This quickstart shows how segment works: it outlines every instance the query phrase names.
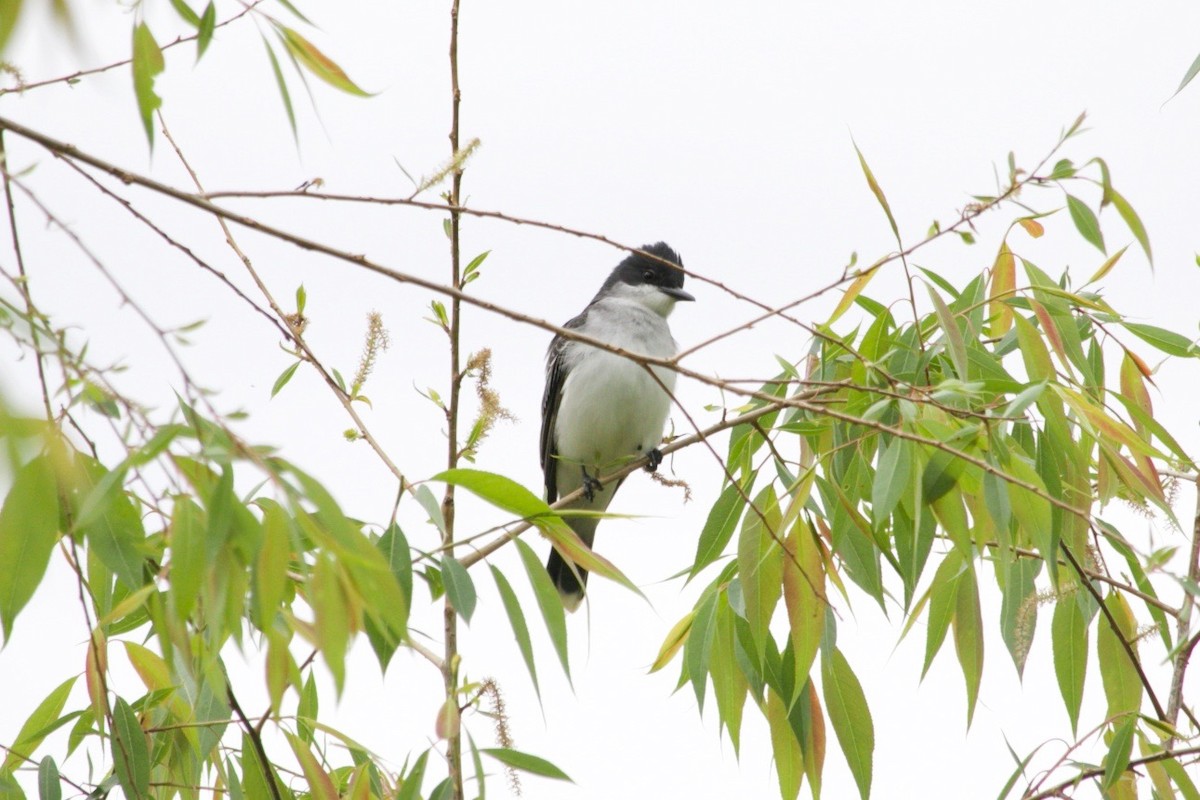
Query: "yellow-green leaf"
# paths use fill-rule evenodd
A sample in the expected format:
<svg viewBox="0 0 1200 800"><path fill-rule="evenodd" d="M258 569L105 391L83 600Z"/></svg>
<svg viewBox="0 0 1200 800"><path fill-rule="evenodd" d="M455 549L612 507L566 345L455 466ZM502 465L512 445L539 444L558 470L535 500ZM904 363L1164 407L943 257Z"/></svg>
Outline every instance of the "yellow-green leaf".
<svg viewBox="0 0 1200 800"><path fill-rule="evenodd" d="M166 68L163 55L148 26L143 20L133 28L132 67L135 94L140 114L149 143L153 146L153 117L156 110L161 107L162 99L154 90L155 79Z"/></svg>
<svg viewBox="0 0 1200 800"><path fill-rule="evenodd" d="M982 620L977 586L972 571L964 572L958 583L956 607L952 624L956 653L965 679L968 705L968 728L972 720L979 689L984 660L984 646Z"/></svg>
<svg viewBox="0 0 1200 800"><path fill-rule="evenodd" d="M1140 709L1143 686L1122 639L1136 652L1136 622L1122 594L1114 592L1105 599L1105 606L1117 623L1120 632L1115 632L1106 616L1100 615L1098 622L1097 651L1102 680L1108 705L1107 716L1112 717L1128 713L1135 713Z"/></svg>
<svg viewBox="0 0 1200 800"><path fill-rule="evenodd" d="M24 763L25 759L30 759L47 734L53 730L52 725L58 720L70 692L77 676L73 676L58 686L47 695L25 721L12 744L0 769L0 773L5 773Z"/></svg>
<svg viewBox="0 0 1200 800"><path fill-rule="evenodd" d="M339 800L339 796L330 777L322 768L306 744L294 734L288 733L286 735L293 752L300 764L309 788L312 800Z"/></svg>
<svg viewBox="0 0 1200 800"><path fill-rule="evenodd" d="M1012 327L1014 313L1005 300L1014 296L1016 286L1015 259L1006 241L1002 243L992 268L988 313L990 319L989 336L994 338L1004 335ZM1032 220L1022 220L1022 224L1027 223L1035 225L1041 231L1041 225Z"/></svg>
<svg viewBox="0 0 1200 800"><path fill-rule="evenodd" d="M30 599L40 583L56 541L59 516L59 500L54 470L49 456L43 455L33 459L18 471L0 508L0 566L0 622L6 644L10 640L14 620Z"/></svg>
<svg viewBox="0 0 1200 800"><path fill-rule="evenodd" d="M114 769L127 800L143 800L149 796L150 762L150 753L146 735L142 728L136 715L126 701L118 697L113 707L113 735L111 745Z"/></svg>
<svg viewBox="0 0 1200 800"><path fill-rule="evenodd" d="M339 65L329 58L314 45L293 29L276 23L276 29L285 46L294 58L314 75L337 89L353 95L365 97L372 95L355 84L346 74Z"/></svg>
<svg viewBox="0 0 1200 800"><path fill-rule="evenodd" d="M669 663L684 645L688 638L697 611L693 610L678 621L670 630L664 640L654 661L648 671L652 673L661 669Z"/></svg>
<svg viewBox="0 0 1200 800"><path fill-rule="evenodd" d="M822 556L811 528L802 517L797 519L785 543L782 580L795 664L795 686L802 686L814 660L823 634L827 601L825 597L825 574Z"/></svg>
<svg viewBox="0 0 1200 800"><path fill-rule="evenodd" d="M861 796L865 800L870 796L874 742L874 732L872 719L861 685L841 651L833 647L831 653L822 657L822 682L826 708L835 733Z"/></svg>
<svg viewBox="0 0 1200 800"><path fill-rule="evenodd" d="M1073 222L1084 239L1098 248L1101 252L1105 252L1105 248L1102 235L1096 215L1087 205L1077 198L1068 194L1067 199L1068 209Z"/></svg>
<svg viewBox="0 0 1200 800"><path fill-rule="evenodd" d="M1070 718L1073 734L1077 731L1078 721L1085 681L1088 650L1088 624L1075 596L1067 595L1058 599L1055 605L1052 621L1052 639L1054 667L1061 695Z"/></svg>

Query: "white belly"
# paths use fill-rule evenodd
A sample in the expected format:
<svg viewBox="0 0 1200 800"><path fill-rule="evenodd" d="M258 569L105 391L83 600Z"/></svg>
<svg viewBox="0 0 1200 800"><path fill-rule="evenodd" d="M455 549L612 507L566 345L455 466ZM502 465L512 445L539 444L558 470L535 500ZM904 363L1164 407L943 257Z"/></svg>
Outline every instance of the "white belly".
<svg viewBox="0 0 1200 800"><path fill-rule="evenodd" d="M670 406L670 398L663 388L674 390L675 372L653 367L659 382L643 367L632 361L607 352L591 350L588 357L572 368L564 385L555 432L560 462L584 465L590 471L609 471L631 457L637 457L659 445Z"/></svg>

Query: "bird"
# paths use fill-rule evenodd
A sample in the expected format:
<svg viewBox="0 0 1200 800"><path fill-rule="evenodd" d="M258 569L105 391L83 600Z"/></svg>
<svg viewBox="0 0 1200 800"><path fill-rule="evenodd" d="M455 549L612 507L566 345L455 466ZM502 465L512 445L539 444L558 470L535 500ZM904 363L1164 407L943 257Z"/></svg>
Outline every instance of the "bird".
<svg viewBox="0 0 1200 800"><path fill-rule="evenodd" d="M604 512L624 479L601 485L596 479L639 457L648 457L646 469L653 472L662 460L661 443L675 381L675 372L662 366L647 367L621 355L558 335L554 337L547 351L540 443L540 458L548 504L582 487L584 494L568 508ZM639 355L669 359L679 351L666 320L678 301L695 301L683 288L682 258L663 241L634 250L616 266L586 308L562 327ZM566 610L574 612L583 600L588 572L563 558L557 549L552 549L546 567ZM566 522L590 549L599 519L594 516L566 516Z"/></svg>

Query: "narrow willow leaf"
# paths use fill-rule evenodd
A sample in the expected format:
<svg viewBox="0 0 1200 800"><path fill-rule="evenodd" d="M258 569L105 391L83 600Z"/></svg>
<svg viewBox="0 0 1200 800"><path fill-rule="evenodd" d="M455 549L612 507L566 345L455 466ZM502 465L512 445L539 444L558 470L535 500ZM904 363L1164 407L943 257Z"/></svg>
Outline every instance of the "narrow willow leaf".
<svg viewBox="0 0 1200 800"><path fill-rule="evenodd" d="M833 647L832 652L822 657L822 680L825 705L835 733L861 796L865 800L870 796L874 742L874 732L872 719L861 685L844 656L839 649Z"/></svg>
<svg viewBox="0 0 1200 800"><path fill-rule="evenodd" d="M169 596L179 621L187 620L195 606L203 578L208 568L205 552L205 522L203 510L189 497L181 497L175 500L168 532L171 556ZM286 568L286 560L278 566L281 572Z"/></svg>
<svg viewBox="0 0 1200 800"><path fill-rule="evenodd" d="M988 315L990 319L989 337L1002 337L1013 325L1013 311L1005 301L1015 296L1016 281L1014 257L1005 240L1001 246L993 265L989 293ZM1027 222L1037 226L1039 232L1042 226L1031 220L1022 220L1023 224ZM1031 231L1031 235L1040 236L1040 232L1036 234Z"/></svg>
<svg viewBox="0 0 1200 800"><path fill-rule="evenodd" d="M693 610L678 621L667 634L649 670L652 673L660 670L670 662L687 641L692 628L692 624L697 612Z"/></svg>
<svg viewBox="0 0 1200 800"><path fill-rule="evenodd" d="M531 638L525 616L515 592L506 577L496 566L488 564L496 584L516 641L540 703L541 698Z"/></svg>
<svg viewBox="0 0 1200 800"><path fill-rule="evenodd" d="M273 385L270 395L273 399L287 384L292 378L296 372L301 362L297 360L290 365L278 376Z"/></svg>
<svg viewBox="0 0 1200 800"><path fill-rule="evenodd" d="M1114 592L1105 599L1105 605L1116 621L1120 629L1119 633L1114 631L1106 616L1101 616L1098 621L1097 650L1099 665L1110 717L1128 713L1136 713L1140 708L1143 688L1138 674L1122 641L1133 643L1136 637L1136 622L1122 595Z"/></svg>
<svg viewBox="0 0 1200 800"><path fill-rule="evenodd" d="M200 22L200 18L190 6L183 0L170 0L172 6L183 20L194 28L199 27Z"/></svg>
<svg viewBox="0 0 1200 800"><path fill-rule="evenodd" d="M973 572L965 571L958 583L956 606L952 623L956 653L966 682L967 702L967 723L969 729L978 696L984 660L984 638L978 591Z"/></svg>
<svg viewBox="0 0 1200 800"><path fill-rule="evenodd" d="M254 574L252 609L255 621L259 628L265 631L270 629L285 599L288 580L287 572L291 555L291 544L287 512L278 503L259 500L258 505L262 508L263 536L262 545L255 563ZM174 576L172 572L172 585L174 589Z"/></svg>
<svg viewBox="0 0 1200 800"><path fill-rule="evenodd" d="M876 472L872 483L871 506L872 525L880 529L886 522L905 491L910 488L911 476L915 466L916 454L915 450L907 440L894 438L879 455Z"/></svg>
<svg viewBox="0 0 1200 800"><path fill-rule="evenodd" d="M476 591L472 580L467 571L458 560L449 555L441 559L443 578L447 596L455 610L468 624L476 606Z"/></svg>
<svg viewBox="0 0 1200 800"><path fill-rule="evenodd" d="M780 795L783 800L794 800L798 797L804 775L804 755L788 717L788 703L780 699L775 692L771 690L768 694L764 712L769 726L773 758L780 789Z"/></svg>
<svg viewBox="0 0 1200 800"><path fill-rule="evenodd" d="M10 0L0 4L0 53L5 49L20 16L23 5L23 0Z"/></svg>
<svg viewBox="0 0 1200 800"><path fill-rule="evenodd" d="M12 744L7 750L7 754L0 769L0 773L8 772L21 765L32 756L45 737L52 730L51 726L58 720L77 677L72 677L58 686L45 697L25 721Z"/></svg>
<svg viewBox="0 0 1200 800"><path fill-rule="evenodd" d="M140 22L133 28L132 51L132 70L135 93L140 114L149 144L153 147L153 115L161 106L162 98L154 92L155 78L164 71L165 64L162 52L145 22Z"/></svg>
<svg viewBox="0 0 1200 800"><path fill-rule="evenodd" d="M38 771L38 790L39 800L61 800L62 796L59 771L54 760L51 756L45 756L39 764Z"/></svg>
<svg viewBox="0 0 1200 800"><path fill-rule="evenodd" d="M514 543L519 553L528 576L549 635L565 674L570 682L570 673L567 644L567 633L564 608L544 566L530 546L520 539L515 539Z"/></svg>
<svg viewBox="0 0 1200 800"><path fill-rule="evenodd" d="M1195 357L1200 356L1200 347L1183 335L1152 325L1128 322L1123 322L1124 327L1132 333L1161 351L1177 357Z"/></svg>
<svg viewBox="0 0 1200 800"><path fill-rule="evenodd" d="M202 58L210 44L215 30L216 16L216 11L214 3L210 0L205 9L198 25L197 48L197 62Z"/></svg>
<svg viewBox="0 0 1200 800"><path fill-rule="evenodd" d="M1076 598L1072 594L1058 599L1055 606L1051 625L1054 667L1061 695L1071 722L1073 736L1077 732L1079 715L1085 682L1088 653L1088 624Z"/></svg>
<svg viewBox="0 0 1200 800"><path fill-rule="evenodd" d="M1113 188L1109 192L1110 200L1140 245L1152 267L1153 259L1151 247L1146 230L1140 218L1124 197Z"/></svg>
<svg viewBox="0 0 1200 800"><path fill-rule="evenodd" d="M951 623L957 603L957 587L963 571L963 562L960 550L954 549L945 556L935 573L929 592L929 607L925 656L924 663L921 674L923 678L932 663L934 657L940 649ZM910 615L910 619L914 619L921 609L919 604Z"/></svg>
<svg viewBox="0 0 1200 800"><path fill-rule="evenodd" d="M1136 715L1131 715L1115 725L1109 745L1109 749L1103 760L1104 772L1101 784L1101 791L1105 793L1114 786L1124 773L1128 766L1132 750L1133 739L1137 721Z"/></svg>
<svg viewBox="0 0 1200 800"><path fill-rule="evenodd" d="M343 690L345 679L345 659L350 637L351 614L341 581L340 568L333 559L323 555L316 560L309 582L308 601L313 610L315 619L316 643L333 677L338 694Z"/></svg>
<svg viewBox="0 0 1200 800"><path fill-rule="evenodd" d="M876 264L860 273L845 291L840 301L824 325L830 326L840 318L856 300L867 285L879 270L880 264Z"/></svg>
<svg viewBox="0 0 1200 800"><path fill-rule="evenodd" d="M746 618L760 658L769 637L768 626L781 594L783 552L778 541L781 516L773 486L768 484L754 500L752 508L748 510L739 537L737 562Z"/></svg>
<svg viewBox="0 0 1200 800"><path fill-rule="evenodd" d="M287 84L276 55L265 35L263 41L280 94L294 139L298 143L298 133L293 106Z"/></svg>
<svg viewBox="0 0 1200 800"><path fill-rule="evenodd" d="M1067 199L1068 209L1073 222L1084 239L1095 246L1102 252L1106 252L1098 220L1094 212L1083 202L1077 198L1068 194Z"/></svg>
<svg viewBox="0 0 1200 800"><path fill-rule="evenodd" d="M1172 97L1176 95L1186 87L1200 72L1200 56L1199 54L1185 73L1178 87Z"/></svg>
<svg viewBox="0 0 1200 800"><path fill-rule="evenodd" d="M324 770L305 742L295 735L288 733L285 734L294 754L299 762L306 780L309 786L309 793L312 800L339 800L339 796L331 778Z"/></svg>
<svg viewBox="0 0 1200 800"><path fill-rule="evenodd" d="M569 776L556 766L550 762L537 756L508 748L481 748L480 753L484 754L518 770L543 777L572 782Z"/></svg>
<svg viewBox="0 0 1200 800"><path fill-rule="evenodd" d="M150 754L146 735L141 727L136 715L126 701L118 697L113 707L113 735L111 746L114 768L124 794L130 800L143 800L149 796L150 764Z"/></svg>
<svg viewBox="0 0 1200 800"><path fill-rule="evenodd" d="M858 147L854 144L855 151L858 157L862 170L871 190L885 214L895 238L899 241L898 227L889 205L881 188Z"/></svg>
<svg viewBox="0 0 1200 800"><path fill-rule="evenodd" d="M962 333L951 311L939 294L931 287L927 285L928 293L934 306L935 312L947 343L947 347L955 372L960 380L965 381L969 379L967 358L965 344Z"/></svg>
<svg viewBox="0 0 1200 800"><path fill-rule="evenodd" d="M697 549L693 564L689 572L689 580L721 556L728 544L746 506L743 497L753 483L754 475L741 484L731 483L723 489L710 511L697 543Z"/></svg>
<svg viewBox="0 0 1200 800"><path fill-rule="evenodd" d="M59 499L53 466L49 456L43 455L35 458L19 469L0 508L0 581L0 620L6 645L10 639L15 618L29 601L45 573L57 536L59 513Z"/></svg>
<svg viewBox="0 0 1200 800"><path fill-rule="evenodd" d="M783 560L783 587L794 657L795 686L802 686L810 671L824 632L825 613L828 603L825 597L825 574L822 554L809 525L804 518L797 518L785 543L785 554Z"/></svg>
<svg viewBox="0 0 1200 800"><path fill-rule="evenodd" d="M421 797L420 790L429 754L427 749L415 761L411 770L400 779L398 788L395 798L397 800L417 800Z"/></svg>
<svg viewBox="0 0 1200 800"><path fill-rule="evenodd" d="M713 648L710 658L709 670L721 725L728 733L736 755L739 751L741 724L749 686L746 676L738 662L735 617L726 595L722 592L722 597L717 606L716 625Z"/></svg>
<svg viewBox="0 0 1200 800"><path fill-rule="evenodd" d="M1088 280L1087 285L1098 281L1105 277L1113 268L1127 250L1129 245L1126 245L1107 259Z"/></svg>
<svg viewBox="0 0 1200 800"><path fill-rule="evenodd" d="M363 97L372 95L359 87L345 74L341 67L329 58L314 45L293 29L276 23L275 28L286 48L296 59L301 64L315 76L332 86L346 93Z"/></svg>

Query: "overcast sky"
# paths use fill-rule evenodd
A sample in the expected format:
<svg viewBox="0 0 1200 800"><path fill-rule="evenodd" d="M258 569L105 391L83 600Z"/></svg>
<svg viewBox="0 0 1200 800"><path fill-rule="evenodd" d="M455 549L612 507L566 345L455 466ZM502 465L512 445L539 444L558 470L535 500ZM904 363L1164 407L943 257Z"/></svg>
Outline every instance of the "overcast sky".
<svg viewBox="0 0 1200 800"><path fill-rule="evenodd" d="M974 194L990 194L1011 150L1020 166L1034 166L1082 110L1091 128L1063 153L1079 163L1100 155L1150 231L1156 269L1133 246L1112 276L1106 297L1134 318L1197 335L1200 233L1200 83L1167 102L1200 47L1200 8L1193 3L754 2L462 3L460 50L463 138L482 140L463 181L468 205L592 231L631 246L666 239L690 269L767 302L798 298L838 277L853 251L867 264L895 247L886 221L863 179L851 141L858 143L889 199L906 242L918 241L934 219L949 223ZM690 609L699 587L662 581L688 564L720 478L710 456L695 448L664 466L691 486L694 500L634 475L610 510L641 517L602 523L597 546L645 589L651 605L606 582L594 582L589 608L570 619L574 689L558 674L549 641L535 632L545 708L539 709L486 573L474 575L484 597L462 645L468 675L495 675L505 692L517 747L553 760L576 780L574 787L527 779L527 798L768 797L777 792L764 724L748 709L741 761L717 732L714 707L700 720L690 689L672 696L677 667L649 677L645 673L670 625ZM170 50L160 83L166 122L208 189L290 189L318 177L329 192L396 196L412 190L397 162L414 175L431 174L448 156L447 2L301 4L320 29L310 37L375 97L354 99L313 83L319 116L293 80L300 145L294 143L254 22L224 27L198 66L191 45ZM239 429L325 479L350 514L386 521L395 494L391 476L366 447L341 438L350 422L313 372L302 369L280 396L268 400L274 378L290 363L270 325L46 154L9 134L10 168L35 167L27 180L163 327L207 319L183 359L220 409L251 412ZM1020 754L1070 730L1053 679L1047 629L1036 639L1022 687L997 635L990 636L978 711L968 734L961 674L951 652L943 652L922 684L923 623L897 647L902 614L893 606L889 620L861 593L842 612L839 641L864 684L876 725L876 797L996 795L1012 767L1004 739ZM440 470L444 449L438 412L416 392L446 383L441 333L423 319L433 296L247 232L238 239L284 306L302 281L308 290L309 343L346 376L355 370L366 312L382 311L393 342L368 385L367 423L406 474L417 479ZM157 340L88 263L26 205L22 229L35 297L59 325L73 325L96 363L126 362L120 385L165 413L181 380ZM621 255L601 243L492 220L464 222L466 255L492 250L473 293L556 324L577 314ZM187 188L187 178L161 134L149 156L126 69L0 99L0 113L135 171ZM245 199L227 204L299 233L435 281L449 275L441 215L413 209ZM497 428L477 463L539 489L537 445L545 332L472 310L465 325L465 349L493 348L495 389L520 421ZM337 723L398 766L432 738L441 680L423 661L401 653L382 681L367 648L359 648ZM74 589L60 567L20 620L0 663L0 741L10 741L33 702L84 662ZM76 47L31 19L7 54L30 82L113 61L127 53L131 16L110 4L87 4ZM776 355L799 360L809 344L796 327L771 323L696 354L689 367L726 378L769 375ZM251 285L213 220L133 187L127 196L249 292ZM1013 247L1052 274L1090 275L1104 258L1075 234L1065 213L1050 218L1042 241L1014 234ZM683 347L756 315L747 305L693 280L697 302L680 307L670 322ZM949 242L918 254L915 261L960 282L990 263L1012 213L981 219L976 247ZM1161 374L1155 407L1191 453L1198 452L1194 365ZM33 404L30 362L0 342L0 374L7 399ZM716 390L681 380L680 401L701 424L715 422ZM824 796L853 797L854 786L830 732ZM145 9L160 43L183 31L166 2ZM1094 665L1085 696L1085 727L1103 719L1103 695ZM433 541L417 504L405 503L400 517L413 542ZM1100 218L1111 252L1132 240L1111 209ZM486 508L464 500L464 534L498 522ZM838 299L835 293L801 307L801 318L822 321ZM897 275L884 273L868 293L889 301L901 290ZM1167 527L1140 521L1127 532L1169 542ZM515 553L503 551L492 562L521 580ZM484 719L471 726L480 745L491 742ZM1184 496L1177 514L1189 519L1194 498ZM38 635L61 618L62 636ZM984 620L999 611L985 591Z"/></svg>

